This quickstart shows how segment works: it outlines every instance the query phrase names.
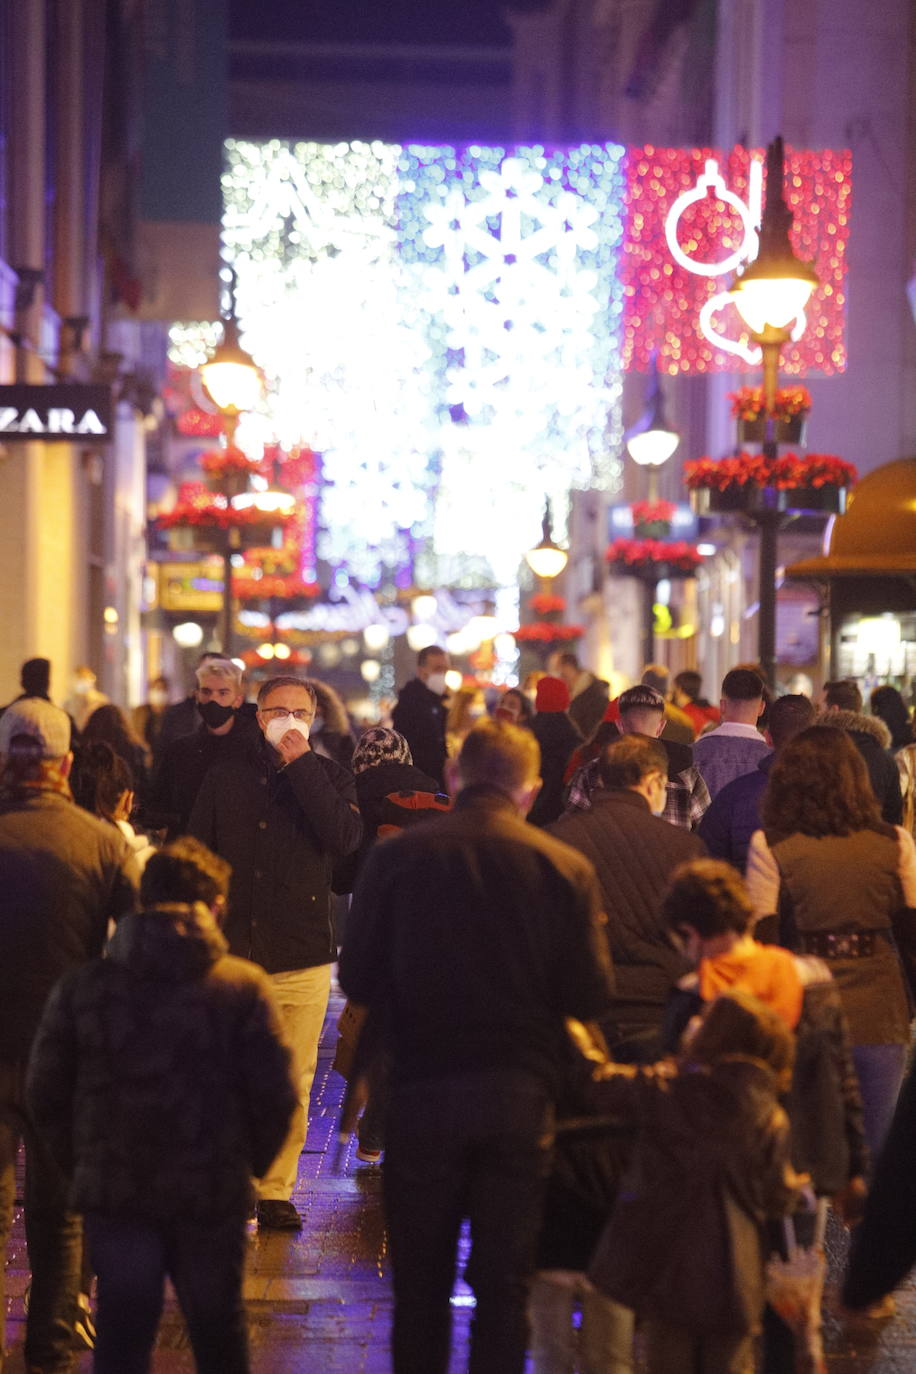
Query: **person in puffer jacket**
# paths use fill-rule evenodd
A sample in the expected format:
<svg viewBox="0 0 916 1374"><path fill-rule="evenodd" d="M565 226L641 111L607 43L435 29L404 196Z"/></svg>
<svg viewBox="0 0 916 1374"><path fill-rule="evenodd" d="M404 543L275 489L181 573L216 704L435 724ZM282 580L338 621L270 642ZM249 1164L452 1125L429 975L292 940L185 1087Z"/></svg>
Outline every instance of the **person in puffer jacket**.
<svg viewBox="0 0 916 1374"><path fill-rule="evenodd" d="M123 918L107 947L107 954L65 976L52 992L38 1031L27 1075L27 1098L42 1137L69 1182L71 1207L83 1213L90 1260L99 1280L95 1374L130 1374L148 1369L163 1302L164 1279L170 1278L186 1320L197 1368L210 1374L247 1374L249 1366L242 1288L247 1218L253 1199L251 1179L266 1172L283 1142L297 1098L268 975L250 962L229 955L215 918L228 890L229 866L194 839L182 838L152 856L144 872L141 887L142 911Z"/></svg>

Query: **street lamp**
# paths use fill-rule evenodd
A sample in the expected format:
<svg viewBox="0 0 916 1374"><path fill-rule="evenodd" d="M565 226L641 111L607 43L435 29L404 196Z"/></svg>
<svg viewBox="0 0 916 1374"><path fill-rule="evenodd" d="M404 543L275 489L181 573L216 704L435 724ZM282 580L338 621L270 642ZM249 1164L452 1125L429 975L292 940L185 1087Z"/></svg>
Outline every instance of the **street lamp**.
<svg viewBox="0 0 916 1374"><path fill-rule="evenodd" d="M762 354L764 418L763 456L774 461L778 455L775 407L781 349L791 336L791 327L803 310L819 280L813 266L796 258L789 237L793 217L783 197L784 150L782 137L777 137L767 147L766 195L757 258L738 274L730 293L755 342L759 344ZM754 516L760 532L759 560L758 658L771 689L775 688L776 660L776 576L779 529L784 516L775 503Z"/></svg>
<svg viewBox="0 0 916 1374"><path fill-rule="evenodd" d="M232 446L241 413L253 409L261 393L261 377L255 362L240 345L238 324L233 304L229 314L223 321L223 339L209 359L200 368L201 379L206 393L222 415L228 444Z"/></svg>
<svg viewBox="0 0 916 1374"><path fill-rule="evenodd" d="M680 441L680 435L670 423L667 417L663 392L657 366L657 357L653 354L652 365L646 397L646 407L642 415L624 434L624 441L628 452L633 461L648 470L648 501L653 502L658 499L657 486L658 470L674 453Z"/></svg>
<svg viewBox="0 0 916 1374"><path fill-rule="evenodd" d="M542 584L547 584L563 571L568 561L568 553L554 542L552 535L550 499L546 498L545 510L542 522L542 538L539 544L525 553L525 559L531 569Z"/></svg>
<svg viewBox="0 0 916 1374"><path fill-rule="evenodd" d="M629 455L636 464L647 469L648 483L647 499L651 505L658 501L658 470L674 454L681 437L668 420L657 362L657 355L653 353L644 413L624 434L624 441ZM649 575L644 581L643 594L643 631L644 663L651 663L654 658L655 609L657 579Z"/></svg>
<svg viewBox="0 0 916 1374"><path fill-rule="evenodd" d="M199 370L205 391L223 418L226 446L232 448L241 413L252 409L257 402L261 389L261 377L255 362L240 345L233 290L229 314L223 321L223 341ZM238 530L227 529L224 534L222 551L223 567L222 630L222 652L228 658L232 656L234 632L234 602L232 584L232 558L239 545ZM242 497L231 495L228 489L223 493L231 504L241 509Z"/></svg>

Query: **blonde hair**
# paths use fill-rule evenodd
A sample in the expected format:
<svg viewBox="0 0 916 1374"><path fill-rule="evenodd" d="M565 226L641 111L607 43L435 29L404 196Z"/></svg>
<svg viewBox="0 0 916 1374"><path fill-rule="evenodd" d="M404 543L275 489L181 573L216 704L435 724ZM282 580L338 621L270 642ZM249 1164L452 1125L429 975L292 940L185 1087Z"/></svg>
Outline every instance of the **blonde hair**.
<svg viewBox="0 0 916 1374"><path fill-rule="evenodd" d="M235 686L237 690L241 690L243 674L237 664L230 660L219 658L212 658L197 666L195 674L199 687L205 677L213 677Z"/></svg>

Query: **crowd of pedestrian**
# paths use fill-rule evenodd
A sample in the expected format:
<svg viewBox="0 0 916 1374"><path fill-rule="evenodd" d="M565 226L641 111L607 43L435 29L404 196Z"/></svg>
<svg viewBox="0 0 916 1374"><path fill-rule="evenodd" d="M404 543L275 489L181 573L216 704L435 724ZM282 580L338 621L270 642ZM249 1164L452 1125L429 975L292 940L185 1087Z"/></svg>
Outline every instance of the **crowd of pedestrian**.
<svg viewBox="0 0 916 1374"><path fill-rule="evenodd" d="M387 722L357 733L331 685L291 674L265 679L251 703L237 662L204 653L188 697L172 704L162 677L130 716L102 695L89 668L77 670L65 711L52 703L47 659L23 664L22 691L0 714L0 1250L10 1235L18 1151L24 1147L26 1232L32 1276L24 1352L29 1374L67 1374L78 1331L102 1374L148 1371L168 1278L175 1289L200 1371L241 1374L250 1368L242 1290L247 1225L295 1233L309 1222L292 1201L334 964L347 999L336 1066L349 1078L341 1130L358 1132L358 1160L381 1165L395 1299L392 1345L394 1374L446 1374L451 1346L450 1301L463 1220L473 1243L465 1278L475 1294L469 1369L482 1374L602 1374L632 1374L634 1332L641 1332L650 1374L824 1371L817 1292L805 1305L793 1291L796 1237L817 1272L828 1201L844 1223L860 1223L845 1289L848 1304L891 1315L890 1292L916 1258L916 1197L905 1168L914 1140L914 1079L904 1086L916 982L916 738L901 693L885 685L865 705L856 682L826 683L821 704L792 692L774 698L756 665L735 665L712 705L698 673L651 664L620 696L569 652L553 655L535 681L491 695L474 686L447 694L448 653L425 647Z"/></svg>

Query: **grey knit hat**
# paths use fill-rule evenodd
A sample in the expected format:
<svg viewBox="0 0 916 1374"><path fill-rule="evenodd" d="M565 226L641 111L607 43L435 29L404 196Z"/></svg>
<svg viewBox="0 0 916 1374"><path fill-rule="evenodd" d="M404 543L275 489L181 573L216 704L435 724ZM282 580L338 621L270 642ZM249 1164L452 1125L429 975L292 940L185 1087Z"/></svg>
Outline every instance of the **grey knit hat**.
<svg viewBox="0 0 916 1374"><path fill-rule="evenodd" d="M364 732L357 743L350 765L353 773L357 775L373 767L392 762L412 764L412 756L406 738L395 730L383 727L373 727Z"/></svg>

